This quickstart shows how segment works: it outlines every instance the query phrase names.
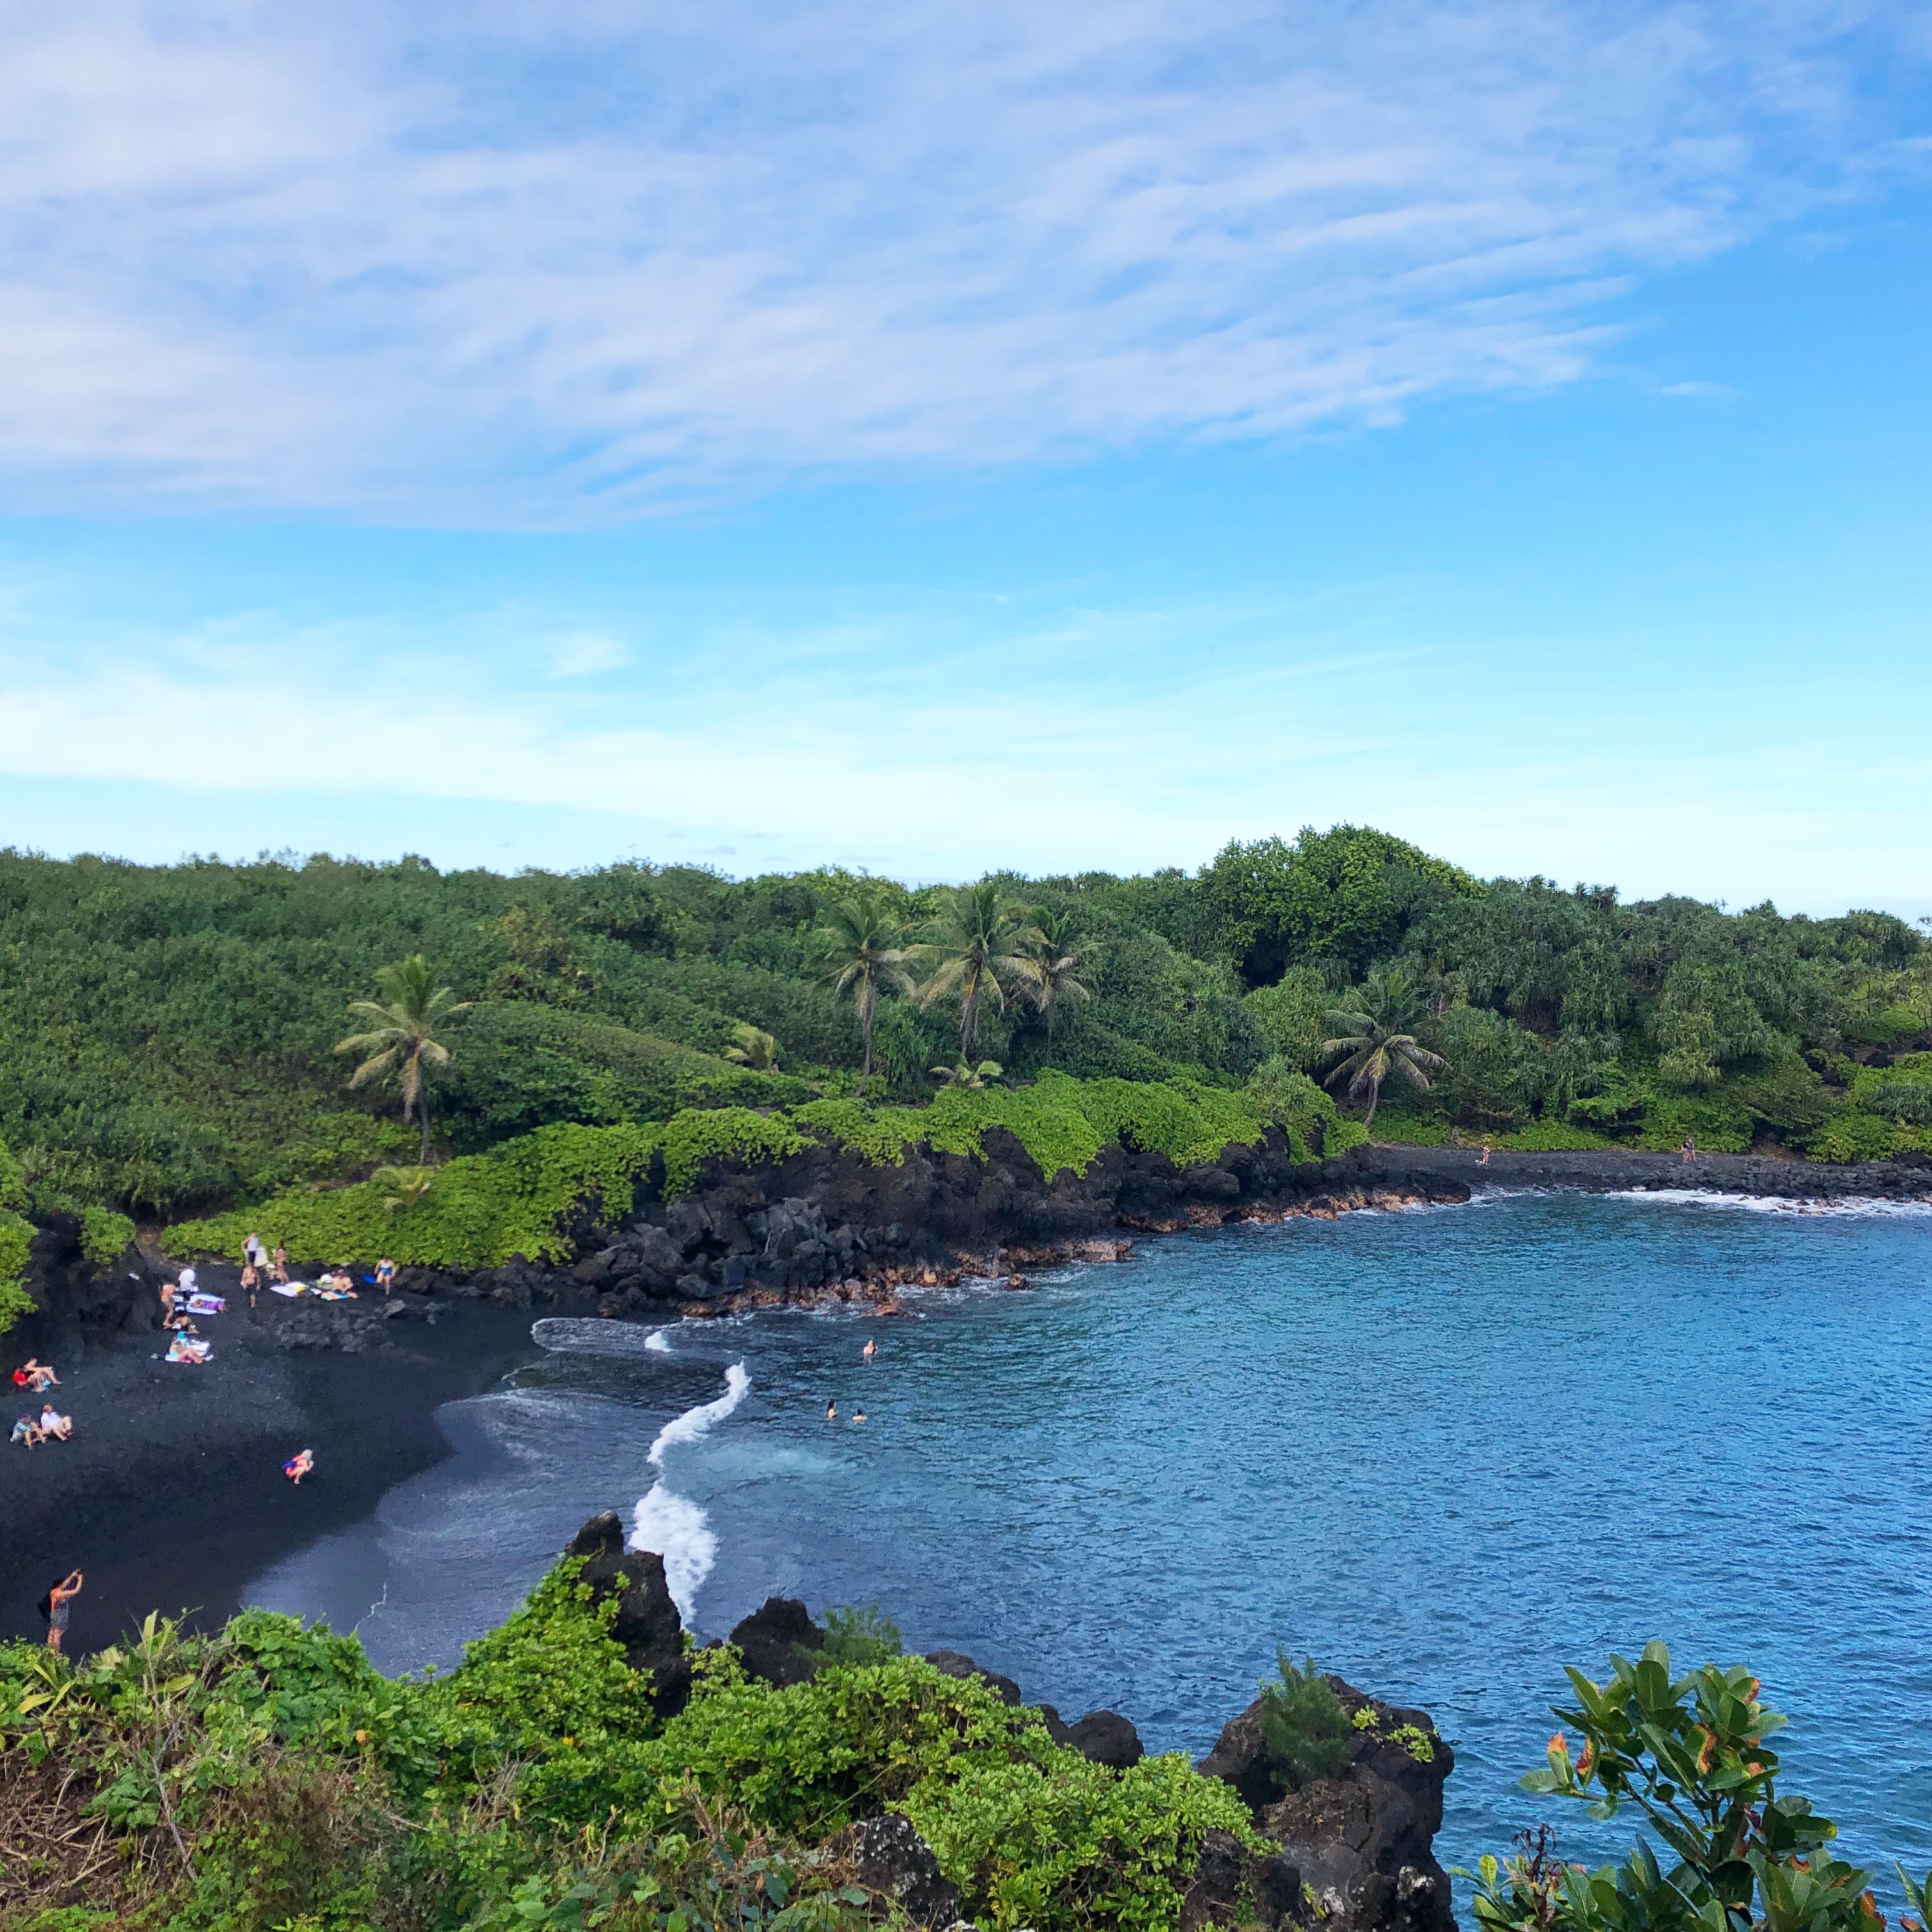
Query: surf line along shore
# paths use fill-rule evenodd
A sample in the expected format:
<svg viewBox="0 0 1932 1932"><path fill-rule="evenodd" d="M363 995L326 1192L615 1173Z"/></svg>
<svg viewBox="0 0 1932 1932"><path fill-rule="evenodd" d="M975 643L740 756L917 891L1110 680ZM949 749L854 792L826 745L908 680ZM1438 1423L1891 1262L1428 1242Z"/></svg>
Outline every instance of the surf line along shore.
<svg viewBox="0 0 1932 1932"><path fill-rule="evenodd" d="M649 1201L571 1264L514 1263L470 1278L408 1270L395 1294L324 1305L265 1297L249 1311L232 1265L202 1263L202 1286L227 1298L227 1311L202 1322L214 1359L202 1366L164 1363L158 1290L168 1264L135 1249L110 1270L90 1271L60 1252L58 1229L38 1242L34 1286L43 1306L8 1337L13 1354L56 1363L75 1440L0 1460L0 1632L40 1636L35 1600L76 1563L88 1574L68 1641L77 1652L110 1642L150 1609L187 1610L204 1626L231 1615L248 1584L278 1559L371 1513L386 1490L449 1454L434 1412L537 1357L528 1312L662 1319L785 1302L894 1306L901 1286L982 1272L998 1282L1058 1260L1124 1257L1136 1234L1467 1199L1472 1186L1610 1191L1691 1188L1791 1201L1932 1198L1932 1162L1832 1168L1780 1160L1630 1153L1531 1154L1370 1145L1336 1161L1296 1167L1270 1149L1229 1148L1220 1162L1185 1170L1128 1149L1110 1150L1083 1178L1049 1183L989 1136L988 1162L945 1155L883 1170L832 1161L714 1169L704 1186L670 1204ZM297 1490L280 1478L281 1462L303 1446L316 1450L317 1472Z"/></svg>

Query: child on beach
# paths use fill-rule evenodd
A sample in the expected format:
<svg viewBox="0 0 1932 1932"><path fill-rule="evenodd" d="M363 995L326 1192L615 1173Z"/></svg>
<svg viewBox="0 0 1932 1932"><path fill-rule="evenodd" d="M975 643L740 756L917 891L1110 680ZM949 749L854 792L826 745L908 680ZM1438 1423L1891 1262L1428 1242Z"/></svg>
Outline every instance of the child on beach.
<svg viewBox="0 0 1932 1932"><path fill-rule="evenodd" d="M22 1415L16 1420L10 1438L10 1443L24 1443L30 1450L41 1445L45 1439L44 1432L31 1415Z"/></svg>
<svg viewBox="0 0 1932 1932"><path fill-rule="evenodd" d="M252 1310L256 1307L260 1282L260 1274L256 1264L251 1258L244 1266L239 1285L248 1297L249 1306Z"/></svg>
<svg viewBox="0 0 1932 1932"><path fill-rule="evenodd" d="M61 1652L63 1636L68 1626L72 1599L80 1593L85 1580L82 1572L76 1568L62 1582L52 1586L44 1603L49 1623L47 1647L56 1653Z"/></svg>
<svg viewBox="0 0 1932 1932"><path fill-rule="evenodd" d="M282 1472L294 1485L299 1486L303 1477L311 1472L315 1464L312 1450L304 1448L282 1466Z"/></svg>
<svg viewBox="0 0 1932 1932"><path fill-rule="evenodd" d="M71 1417L58 1414L50 1403L44 1407L38 1424L44 1436L64 1442L70 1439L73 1426Z"/></svg>
<svg viewBox="0 0 1932 1932"><path fill-rule="evenodd" d="M287 1267L287 1257L285 1248L278 1244L273 1252L272 1280L278 1283L286 1285L290 1280Z"/></svg>

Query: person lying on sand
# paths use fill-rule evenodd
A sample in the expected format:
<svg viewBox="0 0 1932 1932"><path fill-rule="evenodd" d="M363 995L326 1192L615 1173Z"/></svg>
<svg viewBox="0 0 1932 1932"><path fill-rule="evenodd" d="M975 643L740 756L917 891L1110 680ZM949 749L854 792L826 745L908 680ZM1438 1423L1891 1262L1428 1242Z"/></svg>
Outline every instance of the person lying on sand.
<svg viewBox="0 0 1932 1932"><path fill-rule="evenodd" d="M31 1449L40 1446L45 1442L45 1433L31 1415L22 1415L17 1419L10 1438L10 1443L23 1442Z"/></svg>
<svg viewBox="0 0 1932 1932"><path fill-rule="evenodd" d="M314 1460L312 1451L305 1448L282 1466L282 1473L294 1484L298 1486L304 1476L313 1471Z"/></svg>
<svg viewBox="0 0 1932 1932"><path fill-rule="evenodd" d="M63 1636L68 1626L72 1599L79 1594L85 1582L82 1573L78 1568L70 1572L67 1578L52 1587L46 1599L49 1625L47 1647L58 1654L61 1650Z"/></svg>
<svg viewBox="0 0 1932 1932"><path fill-rule="evenodd" d="M59 1414L50 1403L44 1409L38 1424L46 1436L64 1442L70 1439L73 1427L71 1417Z"/></svg>

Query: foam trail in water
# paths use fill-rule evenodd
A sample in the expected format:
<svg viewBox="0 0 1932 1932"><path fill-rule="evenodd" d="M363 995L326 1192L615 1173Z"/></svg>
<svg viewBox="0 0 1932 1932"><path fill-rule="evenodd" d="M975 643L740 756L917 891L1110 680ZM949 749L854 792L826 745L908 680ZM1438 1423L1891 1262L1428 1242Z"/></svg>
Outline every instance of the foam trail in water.
<svg viewBox="0 0 1932 1932"><path fill-rule="evenodd" d="M658 1329L652 1331L645 1342L645 1348L649 1352L668 1354L672 1352L664 1329Z"/></svg>
<svg viewBox="0 0 1932 1932"><path fill-rule="evenodd" d="M668 1488L661 1477L635 1507L628 1547L656 1552L663 1557L668 1591L688 1625L692 1617L696 1594L715 1563L718 1544L702 1507ZM661 1468L664 1454L671 1448L696 1442L734 1411L751 1387L748 1373L741 1360L728 1369L724 1395L680 1414L661 1429L648 1454L650 1463Z"/></svg>

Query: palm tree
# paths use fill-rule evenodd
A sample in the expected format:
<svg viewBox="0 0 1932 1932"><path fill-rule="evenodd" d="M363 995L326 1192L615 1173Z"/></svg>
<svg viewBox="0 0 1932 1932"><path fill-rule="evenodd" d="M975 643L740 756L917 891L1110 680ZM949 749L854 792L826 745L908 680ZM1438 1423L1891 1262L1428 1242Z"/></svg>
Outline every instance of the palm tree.
<svg viewBox="0 0 1932 1932"><path fill-rule="evenodd" d="M734 1043L724 1048L722 1058L755 1071L768 1072L776 1071L778 1047L775 1036L742 1020L732 1024L730 1036Z"/></svg>
<svg viewBox="0 0 1932 1932"><path fill-rule="evenodd" d="M384 1209L392 1215L407 1211L422 1204L434 1185L436 1170L427 1166L386 1166L377 1168L370 1178L382 1191Z"/></svg>
<svg viewBox="0 0 1932 1932"><path fill-rule="evenodd" d="M872 1073L872 1042L878 998L881 992L908 993L913 983L905 968L907 954L898 944L901 934L898 920L878 888L868 885L824 907L817 940L824 956L826 968L821 982L839 997L850 993L856 1001L863 1043L862 1082Z"/></svg>
<svg viewBox="0 0 1932 1932"><path fill-rule="evenodd" d="M962 1056L955 1066L934 1066L928 1070L938 1078L941 1088L984 1089L990 1080L998 1078L1004 1070L1000 1064L987 1059L970 1065Z"/></svg>
<svg viewBox="0 0 1932 1932"><path fill-rule="evenodd" d="M1427 1091L1432 1076L1447 1069L1447 1060L1421 1047L1409 1030L1418 1017L1415 994L1407 976L1399 967L1370 973L1365 986L1352 997L1349 1006L1325 1012L1324 1020L1337 1035L1322 1042L1323 1054L1346 1056L1327 1076L1324 1084L1331 1086L1346 1076L1348 1097L1359 1100L1365 1092L1370 1101L1364 1127L1372 1124L1382 1085L1391 1073L1400 1073L1417 1091Z"/></svg>
<svg viewBox="0 0 1932 1932"><path fill-rule="evenodd" d="M1078 928L1076 914L1067 908L1042 910L1037 916L1035 930L1022 948L1027 966L1026 998L1046 1020L1048 1056L1052 1054L1058 1012L1064 1000L1089 1000L1092 991L1078 975L1089 968L1090 950Z"/></svg>
<svg viewBox="0 0 1932 1932"><path fill-rule="evenodd" d="M371 1023L368 1030L338 1042L335 1052L363 1056L350 1080L352 1088L394 1075L399 1083L405 1120L415 1113L422 1128L421 1161L428 1163L430 1150L429 1075L450 1062L450 1050L436 1036L450 1019L469 1010L470 1003L457 1000L451 987L433 985L434 975L422 955L418 953L377 971L375 976L382 1000L353 1001L347 1009L351 1015Z"/></svg>
<svg viewBox="0 0 1932 1932"><path fill-rule="evenodd" d="M997 880L989 879L951 891L928 930L928 940L909 950L909 956L932 964L934 970L918 990L920 1004L928 1006L946 997L958 999L962 1058L970 1058L975 1043L982 1004L990 1002L996 1010L1003 1010L1013 987L1028 979L1031 965L1022 949L1036 937L1024 906L1004 894Z"/></svg>

